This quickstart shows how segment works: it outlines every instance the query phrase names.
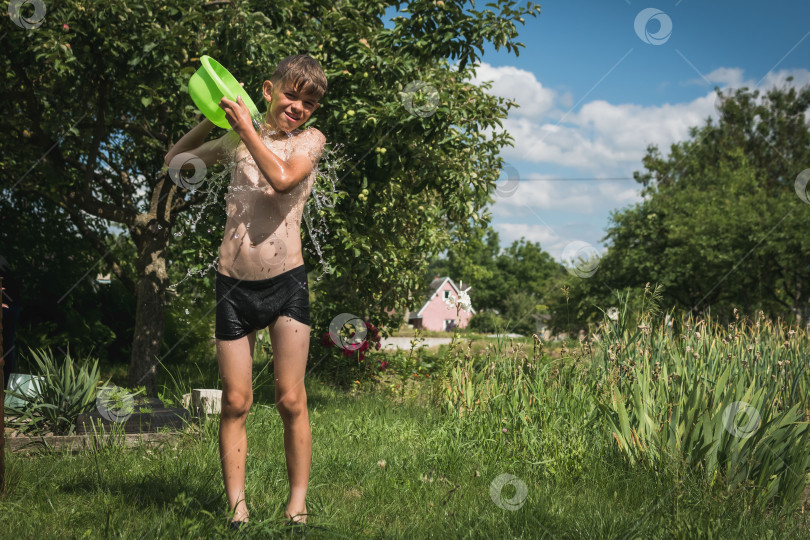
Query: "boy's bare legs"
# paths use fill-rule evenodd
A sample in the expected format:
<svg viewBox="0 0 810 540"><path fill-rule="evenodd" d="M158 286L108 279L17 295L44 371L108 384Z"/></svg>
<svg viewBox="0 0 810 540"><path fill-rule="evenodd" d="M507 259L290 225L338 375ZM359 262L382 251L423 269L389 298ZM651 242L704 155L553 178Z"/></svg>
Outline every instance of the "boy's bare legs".
<svg viewBox="0 0 810 540"><path fill-rule="evenodd" d="M222 383L222 394L219 441L220 455L226 494L231 512L235 510L234 521L247 521L249 515L245 501L245 469L247 452L246 419L253 400L252 383L252 364L256 333L252 333L236 340L216 340L217 355Z"/></svg>
<svg viewBox="0 0 810 540"><path fill-rule="evenodd" d="M292 518L296 521L306 522L306 509L305 502L309 479L312 449L312 443L304 381L310 338L310 326L282 314L269 328L274 360L275 400L284 425L284 436L285 452L290 488L290 494L285 513L286 518Z"/></svg>

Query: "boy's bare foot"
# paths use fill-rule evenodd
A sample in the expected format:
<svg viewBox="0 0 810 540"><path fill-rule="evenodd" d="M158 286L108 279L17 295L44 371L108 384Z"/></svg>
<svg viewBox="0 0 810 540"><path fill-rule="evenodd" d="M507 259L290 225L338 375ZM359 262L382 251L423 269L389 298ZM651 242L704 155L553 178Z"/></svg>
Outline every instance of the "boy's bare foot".
<svg viewBox="0 0 810 540"><path fill-rule="evenodd" d="M236 511L232 519L232 523L236 522L240 522L247 523L249 520L249 513L245 512Z"/></svg>
<svg viewBox="0 0 810 540"><path fill-rule="evenodd" d="M296 523L306 523L307 512L306 507L299 511L291 511L289 507L285 511L285 519Z"/></svg>

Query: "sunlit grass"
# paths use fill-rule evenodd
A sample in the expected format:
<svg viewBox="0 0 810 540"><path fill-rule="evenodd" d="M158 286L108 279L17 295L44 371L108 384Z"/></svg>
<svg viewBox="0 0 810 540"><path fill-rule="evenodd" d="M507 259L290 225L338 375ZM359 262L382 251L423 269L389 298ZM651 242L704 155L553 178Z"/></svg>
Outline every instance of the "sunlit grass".
<svg viewBox="0 0 810 540"><path fill-rule="evenodd" d="M355 385L350 391L340 390L316 374L307 378L308 403L313 435L313 461L308 499L309 523L325 528L312 530L312 537L477 538L658 538L714 536L730 538L809 537L803 508L781 516L778 507L750 504L751 485L745 483L731 488L673 460L628 461L596 405L612 385L624 390L632 377L612 383L600 353L612 344L603 332L602 342L568 342L549 355L549 343L504 339L477 344L462 340L440 350L433 376L409 379L405 391L392 392L383 380ZM200 427L156 449L111 447L81 454L7 454L8 492L0 502L0 529L16 538L71 536L80 538L209 537L230 536L217 445L218 419L210 416ZM248 421L247 497L252 523L246 534L259 538L280 534L288 488L280 417L274 407L272 380L267 356L258 356L254 370L255 399ZM218 387L218 371L214 357L172 366L162 375L164 396L170 400L194 387ZM492 498L493 481L503 474L513 475L515 483L506 485ZM679 336L651 334L645 338L663 340L674 347L684 347Z"/></svg>

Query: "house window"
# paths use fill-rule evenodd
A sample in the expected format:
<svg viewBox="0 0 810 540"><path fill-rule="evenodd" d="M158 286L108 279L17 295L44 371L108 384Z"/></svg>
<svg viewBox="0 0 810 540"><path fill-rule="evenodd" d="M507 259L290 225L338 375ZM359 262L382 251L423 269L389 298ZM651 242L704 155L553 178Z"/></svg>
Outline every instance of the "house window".
<svg viewBox="0 0 810 540"><path fill-rule="evenodd" d="M451 331L454 329L456 321L452 319L447 319L445 320L444 321L444 331Z"/></svg>
<svg viewBox="0 0 810 540"><path fill-rule="evenodd" d="M444 290L443 293L443 299L448 299L450 295L450 291L448 290Z"/></svg>

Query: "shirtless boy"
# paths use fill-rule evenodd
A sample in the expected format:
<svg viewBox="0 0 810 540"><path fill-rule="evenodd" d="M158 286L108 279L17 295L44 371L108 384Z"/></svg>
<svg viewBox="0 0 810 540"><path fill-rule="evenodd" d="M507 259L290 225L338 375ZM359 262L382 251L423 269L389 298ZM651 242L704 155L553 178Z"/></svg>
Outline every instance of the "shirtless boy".
<svg viewBox="0 0 810 540"><path fill-rule="evenodd" d="M258 132L241 97L236 102L223 98L220 103L233 130L215 140L203 142L214 126L207 118L181 138L164 158L167 165L179 154L188 153L210 166L216 163L232 163L232 176L226 204L227 220L220 250L216 286L216 348L223 389L219 441L225 491L233 517L231 525L236 528L249 519L245 501L246 419L252 403L252 364L256 331L269 326L274 361L275 401L284 425L284 441L290 491L285 513L291 524L307 522L305 500L310 471L312 445L304 380L310 335L309 292L301 245L300 227L303 209L315 181L315 170L326 140L318 129L297 130L313 114L327 90L327 80L319 63L307 55L297 55L282 59L270 79L263 83L263 94L268 104L266 117Z"/></svg>

